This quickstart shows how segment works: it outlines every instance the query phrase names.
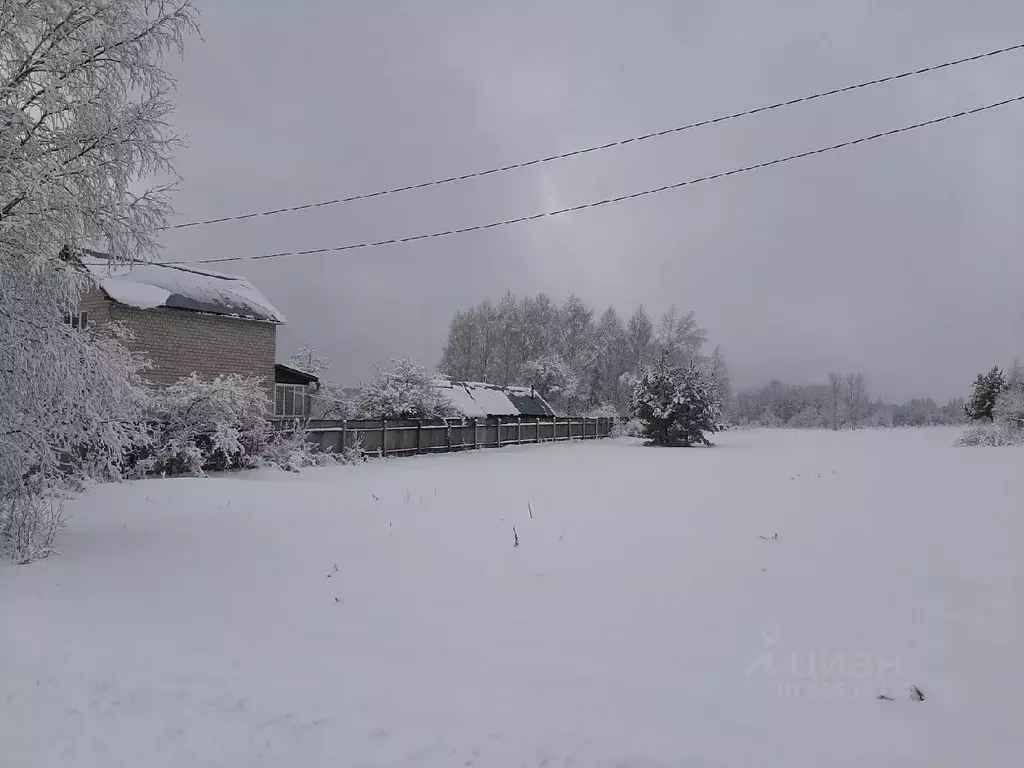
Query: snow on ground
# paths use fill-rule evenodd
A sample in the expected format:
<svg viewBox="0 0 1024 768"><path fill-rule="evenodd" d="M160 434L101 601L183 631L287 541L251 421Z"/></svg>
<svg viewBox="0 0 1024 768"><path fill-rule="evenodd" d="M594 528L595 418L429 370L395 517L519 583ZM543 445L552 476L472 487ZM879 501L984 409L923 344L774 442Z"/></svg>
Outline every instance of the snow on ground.
<svg viewBox="0 0 1024 768"><path fill-rule="evenodd" d="M0 766L227 766L787 766L951 766L1016 764L1024 750L1024 557L1024 515L1017 490L1024 450L952 448L948 429L846 433L763 431L726 433L716 449L651 449L627 440L532 446L283 474L254 473L209 479L156 480L95 488L76 501L60 558L0 571ZM909 683L919 685L927 700L910 701Z"/></svg>

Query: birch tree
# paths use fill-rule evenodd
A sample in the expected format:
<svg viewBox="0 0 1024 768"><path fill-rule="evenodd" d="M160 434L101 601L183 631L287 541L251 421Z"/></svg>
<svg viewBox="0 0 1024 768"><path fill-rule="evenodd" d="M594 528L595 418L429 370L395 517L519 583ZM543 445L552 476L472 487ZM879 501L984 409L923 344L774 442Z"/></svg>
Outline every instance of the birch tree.
<svg viewBox="0 0 1024 768"><path fill-rule="evenodd" d="M857 429L864 415L868 404L864 374L855 372L847 374L845 394L845 409L849 423L852 429Z"/></svg>
<svg viewBox="0 0 1024 768"><path fill-rule="evenodd" d="M843 378L839 373L831 372L829 376L828 386L829 390L829 404L832 430L839 430L841 419L841 411L843 400L843 391L844 385Z"/></svg>
<svg viewBox="0 0 1024 768"><path fill-rule="evenodd" d="M186 37L197 30L197 13L189 0L0 0L0 389L0 550L22 561L51 552L61 518L60 498L81 476L113 477L144 436L138 427L145 396L138 379L140 362L128 354L115 327L104 333L69 327L62 320L76 309L85 281L73 258L83 246L96 245L109 253L113 262L148 258L157 250L156 236L171 211L169 197L175 177L170 161L181 140L169 127L173 80L163 67L164 54L180 51ZM155 176L165 181L144 185Z"/></svg>
<svg viewBox="0 0 1024 768"><path fill-rule="evenodd" d="M652 322L641 305L634 313L629 320L626 331L626 340L628 361L633 373L638 374L653 360L654 330Z"/></svg>

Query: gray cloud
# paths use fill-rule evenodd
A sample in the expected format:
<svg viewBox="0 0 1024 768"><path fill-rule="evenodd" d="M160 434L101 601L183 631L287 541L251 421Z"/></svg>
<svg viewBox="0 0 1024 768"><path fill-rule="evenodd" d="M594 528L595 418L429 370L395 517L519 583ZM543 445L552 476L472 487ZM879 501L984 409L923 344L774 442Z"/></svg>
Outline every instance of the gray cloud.
<svg viewBox="0 0 1024 768"><path fill-rule="evenodd" d="M1024 353L1024 284L1021 134L1024 106L1013 106L847 151L595 211L454 238L356 252L222 265L254 280L291 320L278 339L282 358L304 338L332 357L340 384L358 383L376 362L407 355L435 363L453 311L505 291L578 294L593 305L660 312L672 303L695 310L714 342L722 343L740 385L768 379L820 380L832 369L863 369L874 392L893 398L962 394L975 371ZM761 3L637 2L366 2L218 0L204 4L204 43L195 39L174 69L179 81L177 127L192 140L176 164L185 181L175 202L183 220L296 204L473 170L652 130L1018 42L1011 31L1024 28L1024 6L1011 0L969 5L951 0ZM168 233L166 257L188 259L324 246L473 224L621 194L823 145L1024 93L1024 53L620 149L457 185L308 212Z"/></svg>

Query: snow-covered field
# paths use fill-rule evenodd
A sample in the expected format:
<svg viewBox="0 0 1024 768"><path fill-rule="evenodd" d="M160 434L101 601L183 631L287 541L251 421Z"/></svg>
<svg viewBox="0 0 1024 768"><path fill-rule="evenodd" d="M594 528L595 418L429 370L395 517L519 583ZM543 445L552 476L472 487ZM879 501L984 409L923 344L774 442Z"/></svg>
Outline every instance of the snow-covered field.
<svg viewBox="0 0 1024 768"><path fill-rule="evenodd" d="M848 433L759 431L722 434L715 449L650 449L628 440L536 446L288 473L151 481L95 488L73 503L74 518L60 545L64 555L25 567L0 566L0 766L86 767L397 766L965 766L1017 764L1024 753L1024 512L1019 491L1024 449L953 449L951 430L888 431ZM911 701L911 682L928 698Z"/></svg>

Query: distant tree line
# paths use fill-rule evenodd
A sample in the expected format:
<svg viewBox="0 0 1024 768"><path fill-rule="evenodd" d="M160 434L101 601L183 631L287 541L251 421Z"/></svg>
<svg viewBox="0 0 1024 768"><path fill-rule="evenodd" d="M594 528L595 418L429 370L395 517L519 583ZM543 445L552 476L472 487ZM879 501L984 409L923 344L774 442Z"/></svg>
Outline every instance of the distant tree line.
<svg viewBox="0 0 1024 768"><path fill-rule="evenodd" d="M552 404L570 414L590 413L596 411L626 413L637 381L650 364L665 355L667 364L679 366L695 363L713 382L720 400L730 400L729 371L720 347L705 355L707 333L699 325L693 312L680 313L673 307L655 323L642 306L626 320L611 306L599 315L574 294L559 305L544 293L520 298L509 292L496 302L485 300L453 317L438 369L450 379L532 387Z"/></svg>
<svg viewBox="0 0 1024 768"><path fill-rule="evenodd" d="M777 380L760 387L740 390L728 411L732 421L737 424L773 427L836 429L866 427L891 427L949 425L964 423L964 399L952 399L940 406L930 398L909 400L899 404L884 403L880 398L870 401L864 375L860 373L831 373L825 383L805 385L790 385Z"/></svg>

